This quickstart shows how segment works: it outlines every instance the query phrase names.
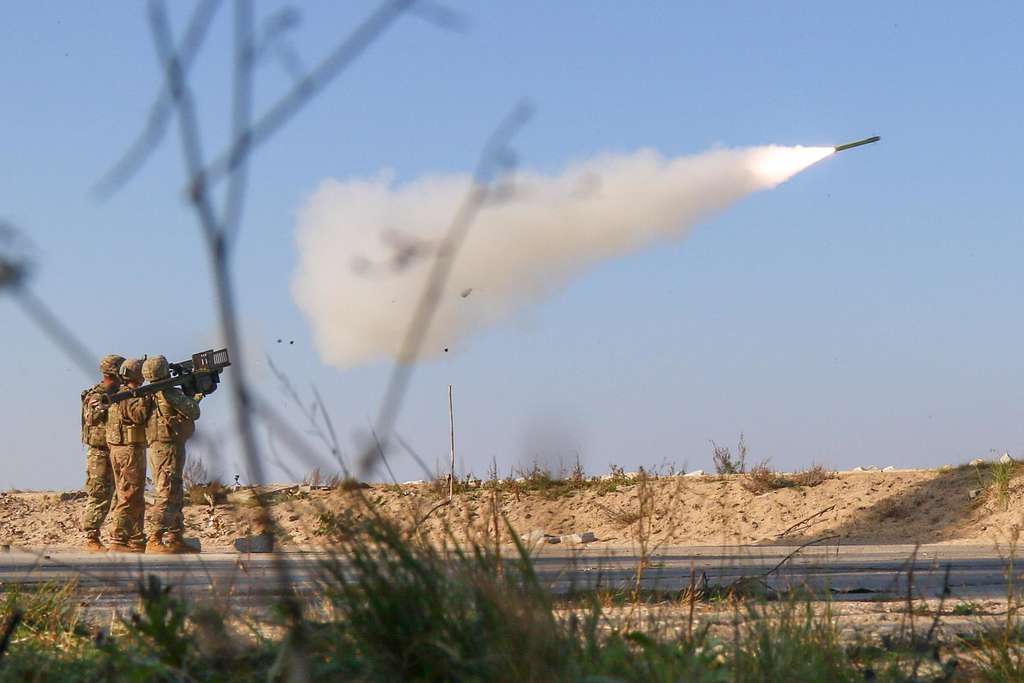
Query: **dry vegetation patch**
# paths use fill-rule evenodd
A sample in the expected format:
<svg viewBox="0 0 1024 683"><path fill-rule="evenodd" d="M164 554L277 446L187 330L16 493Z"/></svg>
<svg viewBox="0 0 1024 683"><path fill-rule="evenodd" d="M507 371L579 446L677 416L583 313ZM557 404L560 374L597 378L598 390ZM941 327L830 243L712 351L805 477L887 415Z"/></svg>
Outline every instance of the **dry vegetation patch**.
<svg viewBox="0 0 1024 683"><path fill-rule="evenodd" d="M782 474L771 469L766 461L752 468L750 472L745 474L742 483L743 487L755 495L759 495L780 489L794 487L816 487L835 475L818 464L794 474Z"/></svg>

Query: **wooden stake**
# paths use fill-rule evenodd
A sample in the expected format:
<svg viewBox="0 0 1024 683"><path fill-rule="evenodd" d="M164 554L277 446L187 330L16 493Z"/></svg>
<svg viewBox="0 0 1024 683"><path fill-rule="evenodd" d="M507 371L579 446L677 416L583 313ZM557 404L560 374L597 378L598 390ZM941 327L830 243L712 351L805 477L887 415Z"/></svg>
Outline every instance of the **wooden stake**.
<svg viewBox="0 0 1024 683"><path fill-rule="evenodd" d="M452 385L449 385L448 390L450 429L451 457L450 462L449 489L449 501L453 499L454 491L455 463L455 440L454 423L453 408Z"/></svg>

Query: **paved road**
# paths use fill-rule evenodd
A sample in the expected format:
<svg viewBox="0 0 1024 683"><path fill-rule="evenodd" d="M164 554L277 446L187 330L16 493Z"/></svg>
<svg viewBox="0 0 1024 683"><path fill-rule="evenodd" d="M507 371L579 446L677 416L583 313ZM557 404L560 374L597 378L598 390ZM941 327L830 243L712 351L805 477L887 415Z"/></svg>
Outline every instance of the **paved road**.
<svg viewBox="0 0 1024 683"><path fill-rule="evenodd" d="M926 545L915 550L913 546L814 546L805 548L778 566L795 548L782 546L668 547L654 554L644 576L644 587L672 592L688 586L692 571L711 585L726 585L744 577L761 577L774 589L800 586L827 593L837 600L876 599L905 596L911 572L915 596L936 597L941 593L947 566L952 597L963 599L1005 598L1007 564L993 548L956 545ZM82 596L94 610L132 605L139 578L152 573L193 599L227 597L236 605L258 605L279 591L274 556L208 552L198 556L100 555L69 552L42 555L23 552L0 553L0 579L5 590L17 584L63 582L77 578ZM591 546L583 550L545 545L533 559L539 576L556 594L578 589L633 585L638 556L630 549ZM276 557L288 567L294 589L300 593L314 592L325 555L318 553L282 553Z"/></svg>

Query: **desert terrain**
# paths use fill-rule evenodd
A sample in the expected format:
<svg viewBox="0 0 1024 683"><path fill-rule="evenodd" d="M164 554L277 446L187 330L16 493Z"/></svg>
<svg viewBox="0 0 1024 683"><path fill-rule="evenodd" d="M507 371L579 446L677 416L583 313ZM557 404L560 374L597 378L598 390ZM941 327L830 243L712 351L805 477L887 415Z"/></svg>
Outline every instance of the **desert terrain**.
<svg viewBox="0 0 1024 683"><path fill-rule="evenodd" d="M830 535L848 544L935 543L1007 544L1022 519L1024 487L1016 473L1016 464L1002 470L1007 481L998 484L998 463L926 470L854 471L828 473L813 485L798 485L782 476L766 490L750 474L653 476L628 473L591 478L563 479L542 475L492 482L460 481L449 504L446 483L283 485L232 490L192 491L185 510L187 535L200 541L204 550L229 550L237 538L263 532L257 496L262 496L275 522L279 549L313 549L328 544L337 527L378 513L435 541L494 538L496 518L499 542L510 543L509 527L524 539L543 542L593 540L592 544L612 546L783 544L791 546ZM84 491L9 491L0 493L0 544L23 549L69 549L79 546Z"/></svg>

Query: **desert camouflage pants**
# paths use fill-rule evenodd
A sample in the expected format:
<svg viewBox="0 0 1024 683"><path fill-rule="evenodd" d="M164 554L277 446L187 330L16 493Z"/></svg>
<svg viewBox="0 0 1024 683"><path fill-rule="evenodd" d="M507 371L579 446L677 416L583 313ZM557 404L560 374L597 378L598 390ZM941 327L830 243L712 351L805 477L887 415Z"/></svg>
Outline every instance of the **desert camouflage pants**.
<svg viewBox="0 0 1024 683"><path fill-rule="evenodd" d="M141 543L145 542L144 529L144 509L145 505L144 492L146 480L146 449L143 444L135 445L110 445L110 455L116 492L116 498L110 512L114 523L113 540L120 543Z"/></svg>
<svg viewBox="0 0 1024 683"><path fill-rule="evenodd" d="M154 501L148 512L147 519L148 532L150 536L161 536L181 539L183 532L183 470L185 458L185 448L183 443L161 442L151 442L148 451L149 464L154 485Z"/></svg>
<svg viewBox="0 0 1024 683"><path fill-rule="evenodd" d="M89 446L87 452L87 477L85 488L87 496L86 503L82 524L83 531L87 537L94 536L98 537L102 526L110 509L114 492L113 474L109 451L105 448Z"/></svg>

